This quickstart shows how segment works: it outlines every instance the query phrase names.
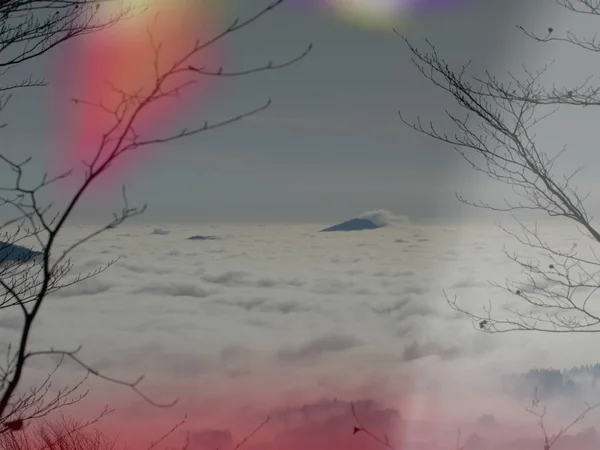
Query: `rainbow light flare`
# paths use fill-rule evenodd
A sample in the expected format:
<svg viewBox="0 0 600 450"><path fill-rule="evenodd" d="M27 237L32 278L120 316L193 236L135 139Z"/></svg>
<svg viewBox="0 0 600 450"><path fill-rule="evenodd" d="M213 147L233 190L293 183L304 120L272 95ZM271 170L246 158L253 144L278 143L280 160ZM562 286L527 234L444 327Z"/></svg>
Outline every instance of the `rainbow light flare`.
<svg viewBox="0 0 600 450"><path fill-rule="evenodd" d="M401 0L325 0L326 5L343 18L348 21L373 27L380 27L389 26L400 18L405 12Z"/></svg>
<svg viewBox="0 0 600 450"><path fill-rule="evenodd" d="M389 29L394 26L405 25L408 19L447 11L477 0L295 0L296 4L316 6L326 9L343 19L354 24L370 28Z"/></svg>
<svg viewBox="0 0 600 450"><path fill-rule="evenodd" d="M115 116L99 108L84 102L99 104L107 108L113 109L122 102L123 95L115 91L113 87L128 93L139 92L149 94L155 86L155 51L152 44L160 47L158 69L163 73L191 50L197 41L201 43L211 38L219 31L212 0L124 0L125 7L144 8L142 12L124 20L107 29L76 40L60 70L61 82L71 96L83 102L68 108L58 138L63 158L59 163L63 171L65 166L79 170L81 161L90 162L98 150L104 134L115 124ZM189 83L193 83L182 90L179 97L165 97L146 107L135 123L135 131L142 140L180 131L181 127L174 129L168 126L175 119L180 119L184 111L204 98L214 78L190 72L175 75L165 86L164 90ZM184 64L216 70L220 66L219 41L203 50ZM112 187L110 182L125 171L129 172L133 163L131 154L143 153L137 150L126 155L95 183L105 188ZM105 20L113 12L105 5L99 11ZM197 126L202 123L193 121L185 123L191 127ZM105 150L105 155L113 148L109 143ZM80 177L70 177L75 183L80 182ZM148 33L152 29L152 40Z"/></svg>
<svg viewBox="0 0 600 450"><path fill-rule="evenodd" d="M154 84L154 55L147 29L152 29L155 42L160 44L160 69L164 69L190 50L196 41L204 42L221 31L216 8L221 2L213 0L120 0L125 7L146 8L140 15L124 20L105 30L75 40L67 54L66 60L58 65L60 84L75 98L113 108L119 103L121 96L112 90L111 85L129 93L139 91L147 93ZM316 7L360 26L389 30L393 27L411 25L409 19L452 10L478 0L290 0L291 5ZM90 162L97 151L103 135L114 122L114 118L101 109L81 104L76 107L69 106L55 129L59 132L56 141L62 158L52 158L53 164L58 164L57 170L62 171L65 167L79 169L82 160ZM150 131L153 137L162 130L171 131L168 127L173 120L179 119L190 106L204 100L214 84L215 78L189 73L178 77L174 82L178 85L193 81L196 85L186 88L180 98L165 98L147 108L136 122L135 132L143 137ZM219 42L206 48L190 62L196 67L218 68L222 63L221 46ZM122 174L127 173L133 163L131 155L124 157L95 183L111 188L110 178L123 180ZM116 11L108 2L100 5L99 13L107 18ZM184 125L194 127L193 121Z"/></svg>

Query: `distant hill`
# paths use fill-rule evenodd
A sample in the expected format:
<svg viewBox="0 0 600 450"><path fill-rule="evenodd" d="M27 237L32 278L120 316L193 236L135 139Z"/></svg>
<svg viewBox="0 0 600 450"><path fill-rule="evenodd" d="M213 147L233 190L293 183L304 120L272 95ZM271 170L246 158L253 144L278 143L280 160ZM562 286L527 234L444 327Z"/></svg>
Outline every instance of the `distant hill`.
<svg viewBox="0 0 600 450"><path fill-rule="evenodd" d="M322 230L320 231L322 232L347 231L356 231L376 229L381 228L381 226L377 225L370 220L361 218L355 218L341 223Z"/></svg>
<svg viewBox="0 0 600 450"><path fill-rule="evenodd" d="M33 259L42 255L42 252L34 251L25 247L14 244L4 242L0 242L0 264L7 263L11 264L21 262L27 262Z"/></svg>
<svg viewBox="0 0 600 450"><path fill-rule="evenodd" d="M539 368L533 369L525 373L515 374L504 377L504 387L506 392L518 398L525 396L531 396L535 388L537 388L538 397L542 400L546 400L558 397L571 396L577 396L581 395L588 389L594 390L598 388L598 381L600 378L600 363L595 364L579 366L561 370L549 368L550 369Z"/></svg>
<svg viewBox="0 0 600 450"><path fill-rule="evenodd" d="M194 235L196 236L191 236L186 239L191 240L217 240L217 237L213 236L211 236L205 235L207 236L199 235Z"/></svg>

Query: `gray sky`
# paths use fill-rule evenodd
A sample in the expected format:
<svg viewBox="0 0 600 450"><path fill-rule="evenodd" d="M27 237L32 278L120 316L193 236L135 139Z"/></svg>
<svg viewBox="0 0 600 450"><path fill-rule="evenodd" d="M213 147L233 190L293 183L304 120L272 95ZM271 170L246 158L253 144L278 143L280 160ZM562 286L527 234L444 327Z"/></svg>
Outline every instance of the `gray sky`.
<svg viewBox="0 0 600 450"><path fill-rule="evenodd" d="M229 62L238 68L288 58L302 51L310 41L316 46L306 59L284 70L224 81L208 102L176 119L183 126L233 115L273 98L271 108L252 119L157 149L125 180L132 200L150 204L144 221L327 221L354 217L365 210L383 208L418 219L457 217L462 208L453 195L455 190L480 192L479 182L451 149L407 129L396 116L399 109L409 117L421 116L436 121L443 118L443 109L453 104L415 70L404 42L390 30L363 29L315 10L301 9L288 4L228 41ZM556 7L551 1L533 0L527 10L517 0L481 0L472 5L437 15L411 20L408 28L399 26L414 43L428 37L449 61L460 64L472 59L475 69L490 68L505 73L507 61L531 57L519 50L529 41L514 28L517 24L546 29L541 16ZM33 154L41 165L49 155L47 149L51 125L48 102L56 96L70 96L56 88L19 93L5 116L11 126L3 131L3 142L10 144L8 154ZM82 207L81 213L91 218L110 217L112 205L118 205L118 184L106 201ZM228 16L252 14L264 1L227 0ZM51 55L40 70L49 70L54 60Z"/></svg>

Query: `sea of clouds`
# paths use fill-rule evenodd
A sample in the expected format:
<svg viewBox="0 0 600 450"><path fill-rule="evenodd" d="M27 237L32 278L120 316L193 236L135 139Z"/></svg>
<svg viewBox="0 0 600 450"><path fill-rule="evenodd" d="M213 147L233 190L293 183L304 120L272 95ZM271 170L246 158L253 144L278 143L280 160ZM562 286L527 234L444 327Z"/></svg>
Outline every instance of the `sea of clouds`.
<svg viewBox="0 0 600 450"><path fill-rule="evenodd" d="M380 209L373 210L362 213L358 218L370 220L372 222L376 225L382 227L388 226L403 225L408 225L410 222L409 217L405 215L398 215L386 210Z"/></svg>
<svg viewBox="0 0 600 450"><path fill-rule="evenodd" d="M32 348L75 348L82 344L81 358L108 376L131 380L144 373L146 377L140 388L158 401L180 400L174 408L158 409L147 404L128 389L95 379L90 381L91 394L81 406L89 416L105 402L118 409L106 422L117 427L127 419L130 429L140 429L149 440L187 414L187 427L203 440L201 430L226 430L224 440L239 440L267 416L272 417L266 435L281 448L302 448L343 448L334 443L318 444L309 440L308 424L321 427L318 436L337 436L344 448L368 448L368 436L351 437L354 420L349 411L349 401L369 400L361 414L395 442L428 443L429 448L452 448L459 425L465 438L475 431L491 436L505 432L477 429L476 419L483 414L493 414L498 424L519 434L522 426L535 435L536 419L524 410L530 399L513 399L501 391L501 376L538 367L566 367L597 362L595 339L589 336L563 336L517 333L489 335L477 331L467 317L450 309L443 294L456 295L461 305L479 311L491 301L503 306L516 301L488 283L521 276L518 268L503 254L503 247L519 250L519 246L492 224L419 225L384 211L372 211L361 215L387 227L359 232L318 233L326 224L284 225L187 225L167 224L125 225L103 234L73 251L74 270L86 272L118 260L102 274L51 295L33 332ZM583 399L549 406L548 422L559 424L580 410ZM18 310L1 316L0 339L14 339L21 323ZM66 228L59 249L94 230L90 226ZM575 229L547 229L547 233L567 244L582 237ZM65 382L84 375L74 364L67 364L61 374ZM42 375L53 362L40 357L30 368ZM391 407L410 422L400 422L385 409ZM215 237L209 240L188 240L198 235Z"/></svg>

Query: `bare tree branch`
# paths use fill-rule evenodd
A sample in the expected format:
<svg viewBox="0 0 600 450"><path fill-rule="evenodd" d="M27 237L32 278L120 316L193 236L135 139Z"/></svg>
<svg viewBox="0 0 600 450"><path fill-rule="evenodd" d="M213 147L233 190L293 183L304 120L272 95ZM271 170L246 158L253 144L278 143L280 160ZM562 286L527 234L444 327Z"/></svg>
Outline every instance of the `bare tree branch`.
<svg viewBox="0 0 600 450"><path fill-rule="evenodd" d="M592 411L596 409L600 406L600 402L592 405L585 403L585 409L570 422L565 426L561 428L554 434L549 434L545 422L546 412L546 406L540 405L540 401L536 389L532 401L531 406L526 408L526 411L533 415L537 418L537 423L543 435L544 443L544 450L550 450L560 438L564 436L567 432L580 422Z"/></svg>
<svg viewBox="0 0 600 450"><path fill-rule="evenodd" d="M85 237L71 244L58 256L54 255L56 241L72 214L96 179L110 169L124 153L140 150L151 145L162 144L234 123L267 108L271 101L241 114L212 123L206 121L201 125L155 138L138 134L138 125L143 111L167 98L179 95L181 91L193 84L193 81L177 82L177 75L231 77L285 68L305 57L311 49L312 45L295 57L280 63L271 62L251 68L237 71L197 67L194 59L204 50L232 34L249 26L280 5L285 0L276 0L244 20L237 19L223 31L203 42L198 41L163 71L158 64L160 45L156 43L150 30L149 35L154 57L153 65L156 78L148 90L143 87L131 93L109 83L109 90L120 98L115 106L76 99L82 106L100 108L112 117L112 123L100 138L97 149L90 161L84 161L85 177L61 211L53 212L53 205L41 205L40 193L53 184L71 175L70 171L51 177L44 175L40 182L31 187L24 184L24 172L30 157L18 163L0 154L0 160L12 170L14 177L12 185L0 187L0 205L12 208L15 216L0 226L0 233L6 233L9 247L16 242L35 239L40 250L37 255L0 266L0 311L19 307L23 316L23 325L17 342L1 381L0 408L0 426L8 426L15 407L15 397L28 361L35 356L47 355L70 359L86 370L87 374L128 388L153 406L172 406L175 402L160 404L152 400L138 388L143 376L132 382L118 379L93 369L77 356L78 350L29 350L30 333L49 294L98 274L107 269L113 262L90 273L69 278L73 267L69 258L73 250L107 230L114 229L128 219L144 212L146 206L136 207L130 206L123 187L123 209L114 215L112 220ZM69 0L54 1L28 0L34 7L45 8L64 6L57 14L74 14L77 19L81 19L79 5L87 5L98 10L98 2ZM4 64L9 66L19 64L42 53L63 40L49 40L43 35L39 44L34 43L27 47L34 37L15 38L15 42L24 42L28 52ZM71 37L99 30L86 15L82 26L74 31L66 27L67 36ZM9 10L13 17L20 17L21 9ZM0 18L0 56L2 52L2 22ZM49 19L51 24L43 26L52 29L57 19ZM78 11L72 12L66 6L70 5ZM16 231L8 231L9 226L16 227ZM0 2L1 17L4 3ZM7 0L16 5L18 0Z"/></svg>
<svg viewBox="0 0 600 450"><path fill-rule="evenodd" d="M562 88L544 86L542 78L547 75L551 63L535 71L523 66L524 77L520 78L510 72L502 79L488 72L482 77L469 75L469 63L455 69L446 62L431 42L427 41L428 51L424 52L402 37L412 54L415 67L435 86L449 95L462 112L445 111L453 132L444 132L431 122L424 124L419 117L412 122L399 112L402 122L417 132L453 147L472 169L483 174L493 181L508 186L514 197L498 204L469 200L457 193L458 199L465 204L494 211L510 213L521 229L519 234L500 227L508 235L520 244L538 253L537 259L525 258L505 250L505 255L521 269L524 280L507 280L504 285L490 283L496 288L502 289L506 295L521 304L523 308L501 308L509 317L503 318L489 301L483 307L484 313L474 313L459 305L455 296L444 293L449 306L471 318L475 329L490 333L513 331L540 331L556 333L587 333L600 331L600 307L597 300L600 287L600 259L583 256L575 244L569 249L561 249L559 244L542 238L538 226L528 227L516 218L515 213L525 211L541 213L553 218L564 218L574 224L590 241L590 251L595 256L595 248L600 242L600 230L585 205L590 193L580 193L574 182L582 167L564 175L557 171L556 164L567 148L552 153L538 146L536 136L537 125L566 105L583 107L600 105L600 86L591 84L591 75L580 85ZM552 27L542 36L521 28L525 35L541 43L555 42L566 43L586 51L597 52L600 48L596 38L579 38L571 31L561 38ZM598 0L555 0L572 13L600 16Z"/></svg>
<svg viewBox="0 0 600 450"><path fill-rule="evenodd" d="M385 435L383 439L379 437L372 432L365 426L363 424L359 418L356 412L354 402L351 406L351 411L354 418L358 426L354 426L353 430L353 434L355 435L362 432L367 435L372 439L386 447L391 450L396 450L390 443L387 434Z"/></svg>

